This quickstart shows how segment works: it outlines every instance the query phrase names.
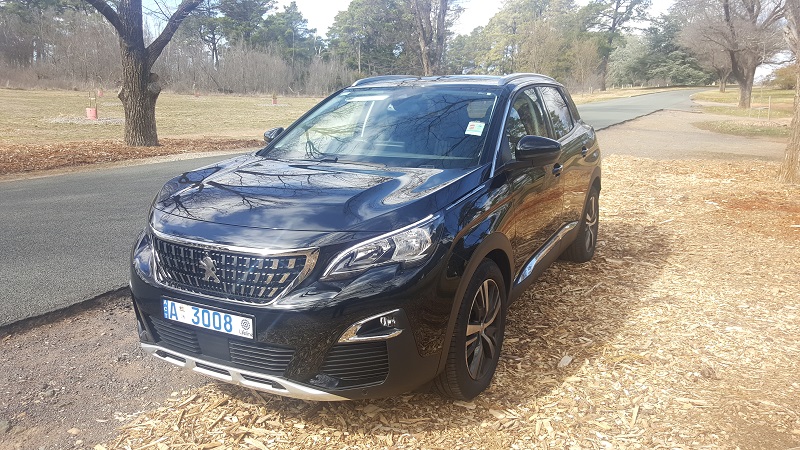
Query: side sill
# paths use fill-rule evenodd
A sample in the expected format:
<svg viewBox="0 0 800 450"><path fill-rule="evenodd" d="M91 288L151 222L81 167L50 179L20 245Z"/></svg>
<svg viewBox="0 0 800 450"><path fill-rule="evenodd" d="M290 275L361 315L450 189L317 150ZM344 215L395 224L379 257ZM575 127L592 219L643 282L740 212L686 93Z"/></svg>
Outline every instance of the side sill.
<svg viewBox="0 0 800 450"><path fill-rule="evenodd" d="M537 277L559 256L560 244L577 226L580 222L574 221L563 225L559 230L550 237L547 241L531 258L525 265L514 283L514 290L522 286L525 288Z"/></svg>

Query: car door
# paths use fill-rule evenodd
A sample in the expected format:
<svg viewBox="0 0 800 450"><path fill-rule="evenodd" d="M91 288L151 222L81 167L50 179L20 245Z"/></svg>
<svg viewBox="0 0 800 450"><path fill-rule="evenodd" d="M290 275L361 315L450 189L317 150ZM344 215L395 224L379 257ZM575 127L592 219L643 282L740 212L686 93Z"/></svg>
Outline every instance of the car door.
<svg viewBox="0 0 800 450"><path fill-rule="evenodd" d="M517 271L516 278L533 256L558 229L561 223L562 197L561 187L558 178L553 172L554 165L544 166L534 166L528 161L518 161L515 157L516 145L526 135L548 136L548 129L543 106L534 89L527 89L518 93L514 98L506 120L501 143L501 157L503 165L499 169L506 171L514 200L514 235L511 240L514 256L514 264Z"/></svg>
<svg viewBox="0 0 800 450"><path fill-rule="evenodd" d="M562 167L560 176L564 194L563 211L563 223L578 221L581 217L589 185L594 164L587 160L594 144L594 133L577 118L573 115L568 98L559 87L551 86L541 86L537 88L543 100L552 130L551 138L558 140L562 146L562 154L559 162Z"/></svg>

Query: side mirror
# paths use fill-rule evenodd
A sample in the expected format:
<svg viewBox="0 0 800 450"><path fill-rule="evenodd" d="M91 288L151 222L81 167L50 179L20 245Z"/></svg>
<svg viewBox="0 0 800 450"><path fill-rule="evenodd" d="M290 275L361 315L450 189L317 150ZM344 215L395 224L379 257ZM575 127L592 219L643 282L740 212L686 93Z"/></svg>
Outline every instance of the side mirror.
<svg viewBox="0 0 800 450"><path fill-rule="evenodd" d="M264 140L267 144L274 140L275 139L282 133L283 133L284 129L283 127L276 127L278 128L274 128L267 130L264 134Z"/></svg>
<svg viewBox="0 0 800 450"><path fill-rule="evenodd" d="M545 137L528 135L522 138L518 143L516 153L516 159L522 161L529 161L535 166L543 166L555 163L558 161L561 154L561 144L557 141Z"/></svg>

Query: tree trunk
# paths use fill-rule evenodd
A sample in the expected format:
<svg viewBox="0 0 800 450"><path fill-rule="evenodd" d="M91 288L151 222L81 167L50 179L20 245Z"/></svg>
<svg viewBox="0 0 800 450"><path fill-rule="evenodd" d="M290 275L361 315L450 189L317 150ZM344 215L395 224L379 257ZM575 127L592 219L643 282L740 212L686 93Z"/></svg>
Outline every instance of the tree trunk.
<svg viewBox="0 0 800 450"><path fill-rule="evenodd" d="M734 76L739 84L740 94L738 107L744 109L749 109L751 105L751 101L754 78L756 67L754 64L752 67L748 67L743 70L739 71L739 75L737 77L737 72L734 72Z"/></svg>
<svg viewBox="0 0 800 450"><path fill-rule="evenodd" d="M420 47L420 60L424 75L429 76L440 73L445 49L446 37L446 19L448 0L437 0L437 5L435 9L431 0L411 0L410 4Z"/></svg>
<svg viewBox="0 0 800 450"><path fill-rule="evenodd" d="M146 57L137 54L136 49L122 48L123 85L118 95L123 104L125 116L125 143L130 146L158 146L158 140L155 117L155 107L161 88L158 82L158 75L150 73Z"/></svg>
<svg viewBox="0 0 800 450"><path fill-rule="evenodd" d="M780 180L789 183L800 184L800 58L800 23L800 4L787 2L785 16L787 22L786 26L785 35L786 41L796 60L795 67L794 65L796 79L795 86L794 113L790 130L790 137L785 152L785 157L780 169Z"/></svg>
<svg viewBox="0 0 800 450"><path fill-rule="evenodd" d="M430 0L411 0L411 10L416 27L418 40L420 51L420 62L422 66L424 76L431 76L433 73L431 65L430 53L430 49L432 38L433 26L431 22L431 18L432 8Z"/></svg>
<svg viewBox="0 0 800 450"><path fill-rule="evenodd" d="M436 21L436 26L434 39L435 43L435 52L431 70L435 74L443 74L442 69L443 58L445 50L446 37L446 19L448 4L448 0L439 0Z"/></svg>
<svg viewBox="0 0 800 450"><path fill-rule="evenodd" d="M155 117L155 105L161 90L157 74L150 73L150 69L174 35L180 25L202 0L183 0L167 22L160 34L149 46L145 46L144 41L142 6L142 0L118 0L114 2L117 7L113 7L105 0L85 0L107 19L116 30L119 36L123 75L122 87L117 95L122 102L125 115L125 143L131 146L158 146Z"/></svg>
<svg viewBox="0 0 800 450"><path fill-rule="evenodd" d="M789 140L785 152L785 157L780 169L780 180L784 182L795 184L800 184L800 61L795 65L796 71L796 83L795 88L794 111L793 119L791 123Z"/></svg>
<svg viewBox="0 0 800 450"><path fill-rule="evenodd" d="M600 65L599 69L600 75L600 91L606 91L607 67L608 69L608 56L603 56Z"/></svg>

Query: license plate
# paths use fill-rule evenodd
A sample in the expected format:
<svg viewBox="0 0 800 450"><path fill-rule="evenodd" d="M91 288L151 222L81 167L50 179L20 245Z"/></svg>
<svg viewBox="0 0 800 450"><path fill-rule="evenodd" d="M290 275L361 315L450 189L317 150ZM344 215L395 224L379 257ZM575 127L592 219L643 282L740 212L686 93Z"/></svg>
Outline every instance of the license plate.
<svg viewBox="0 0 800 450"><path fill-rule="evenodd" d="M245 317L181 303L167 299L162 299L163 303L163 314L166 319L198 327L252 339L253 337L253 319L249 317Z"/></svg>

